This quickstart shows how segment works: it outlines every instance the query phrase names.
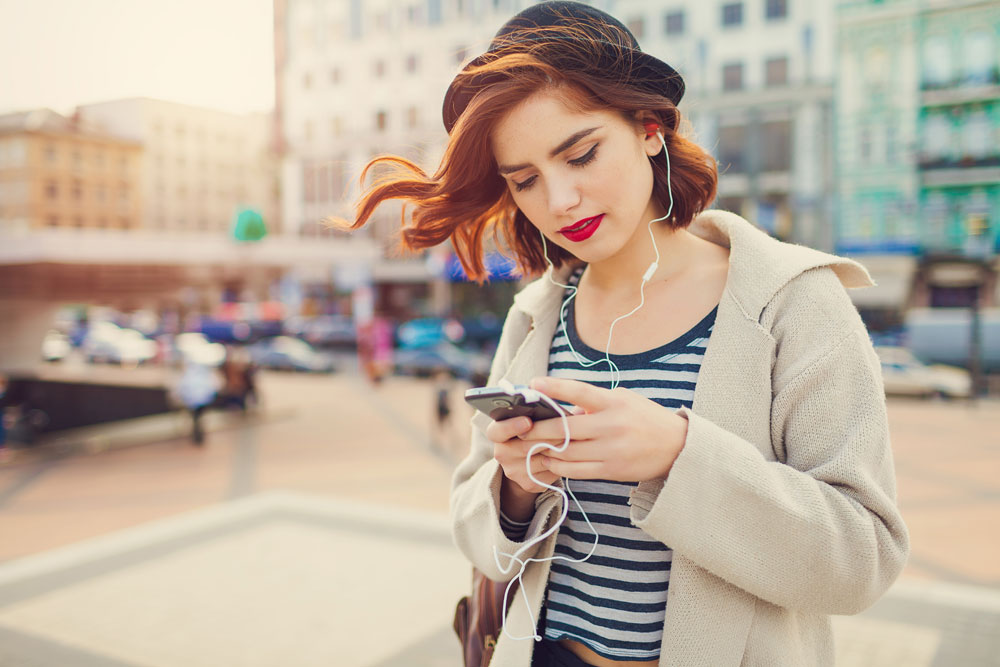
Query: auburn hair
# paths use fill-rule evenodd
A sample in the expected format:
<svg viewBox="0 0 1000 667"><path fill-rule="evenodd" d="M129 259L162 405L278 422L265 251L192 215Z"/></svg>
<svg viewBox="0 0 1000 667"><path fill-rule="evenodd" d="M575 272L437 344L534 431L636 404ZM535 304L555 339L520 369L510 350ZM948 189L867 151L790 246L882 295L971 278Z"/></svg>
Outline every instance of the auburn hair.
<svg viewBox="0 0 1000 667"><path fill-rule="evenodd" d="M352 230L363 226L382 202L392 199L403 200L401 246L413 252L451 240L457 256L469 278L482 284L488 276L484 260L484 241L492 238L503 253L512 255L522 275L536 275L548 268L540 236L525 215L518 209L492 153L491 135L495 126L507 112L536 92L554 88L569 108L579 111L617 110L630 122L639 123L637 112L659 122L669 156L673 207L670 219L663 222L673 228L683 228L715 199L717 172L715 160L692 141L682 136L680 112L668 98L608 78L608 74L588 68L553 67L544 60L544 48L559 48L563 64L569 48L584 62L595 62L593 54L587 52L588 40L559 40L513 51L499 50L491 60L459 73L455 83L478 88L453 128L437 171L431 177L409 159L392 155L375 157L366 164L360 176L362 188L369 171L378 166L380 173L358 201L355 222L332 223ZM669 201L667 167L662 157L650 160L654 175L653 193L667 211ZM558 267L577 258L554 243L548 245L549 259ZM407 204L412 204L411 220L407 221Z"/></svg>

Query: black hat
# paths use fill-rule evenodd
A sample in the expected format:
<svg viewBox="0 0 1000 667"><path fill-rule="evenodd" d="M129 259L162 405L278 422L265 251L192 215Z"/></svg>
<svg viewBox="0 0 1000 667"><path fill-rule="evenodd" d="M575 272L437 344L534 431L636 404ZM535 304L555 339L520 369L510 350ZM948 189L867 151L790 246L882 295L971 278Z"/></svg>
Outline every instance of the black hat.
<svg viewBox="0 0 1000 667"><path fill-rule="evenodd" d="M588 63L588 69L605 72L620 77L622 83L665 96L675 104L679 103L685 91L683 79L673 68L660 60L641 51L633 34L619 21L610 15L586 4L564 0L556 0L532 5L515 16L502 26L493 39L487 51L467 64L465 70L482 64L503 54L521 51L541 43L575 40L579 37L544 30L549 27L564 25L571 26L588 34L588 41L603 46L603 51L598 62ZM443 124L449 133L475 94L486 85L497 80L495 75L469 85L459 85L457 76L446 91L443 107ZM532 51L544 61L561 69L579 69L579 62L560 60L557 49ZM617 32L628 43L616 43L609 41Z"/></svg>

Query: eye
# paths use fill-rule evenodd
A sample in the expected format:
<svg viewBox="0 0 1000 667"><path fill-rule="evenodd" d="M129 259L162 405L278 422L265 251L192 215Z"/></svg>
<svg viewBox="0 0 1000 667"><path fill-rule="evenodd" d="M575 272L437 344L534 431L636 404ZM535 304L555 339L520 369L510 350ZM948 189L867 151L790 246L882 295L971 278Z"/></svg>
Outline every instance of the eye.
<svg viewBox="0 0 1000 667"><path fill-rule="evenodd" d="M585 154L579 158L568 161L575 166L584 166L596 158L596 152L599 144L595 143L593 147Z"/></svg>
<svg viewBox="0 0 1000 667"><path fill-rule="evenodd" d="M536 179L536 176L533 176L521 182L512 181L515 187L516 191L520 192L526 189L530 188Z"/></svg>

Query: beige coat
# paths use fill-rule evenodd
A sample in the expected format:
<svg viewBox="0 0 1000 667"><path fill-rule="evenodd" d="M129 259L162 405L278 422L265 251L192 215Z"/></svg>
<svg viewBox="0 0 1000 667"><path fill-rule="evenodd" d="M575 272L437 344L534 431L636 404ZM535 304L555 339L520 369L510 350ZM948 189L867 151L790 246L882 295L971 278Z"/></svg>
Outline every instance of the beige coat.
<svg viewBox="0 0 1000 667"><path fill-rule="evenodd" d="M632 523L674 550L659 666L832 666L834 655L829 614L857 614L878 599L902 571L908 552L908 534L895 503L895 483L880 367L864 326L844 288L872 285L866 270L855 262L772 239L735 214L711 210L696 217L689 231L731 250L729 273L695 391L693 408L678 411L690 421L686 442L666 480L642 482L630 497ZM483 433L490 419L477 413L470 454L454 472L451 506L455 543L475 566L497 581L509 580L494 563L493 547L512 554L520 545L507 539L499 526L498 509L502 472ZM518 385L545 374L562 291L543 278L530 284L514 298L494 361L489 384L504 378ZM501 667L529 667L534 643L501 636L492 664ZM539 496L528 539L546 530L561 512L561 496L548 490ZM530 564L522 580L537 620L549 572L549 562ZM520 594L508 615L508 629L520 637L533 631ZM526 555L541 559L554 554L555 534Z"/></svg>

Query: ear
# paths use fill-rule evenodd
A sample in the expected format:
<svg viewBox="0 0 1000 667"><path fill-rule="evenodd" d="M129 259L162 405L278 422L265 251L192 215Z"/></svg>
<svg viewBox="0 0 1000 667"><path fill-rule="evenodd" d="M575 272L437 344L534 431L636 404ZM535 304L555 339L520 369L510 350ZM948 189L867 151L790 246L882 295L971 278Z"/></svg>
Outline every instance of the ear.
<svg viewBox="0 0 1000 667"><path fill-rule="evenodd" d="M634 116L637 124L638 130L645 152L651 157L657 155L663 148L660 138L657 133L664 134L662 122L652 112L644 111L637 111Z"/></svg>

